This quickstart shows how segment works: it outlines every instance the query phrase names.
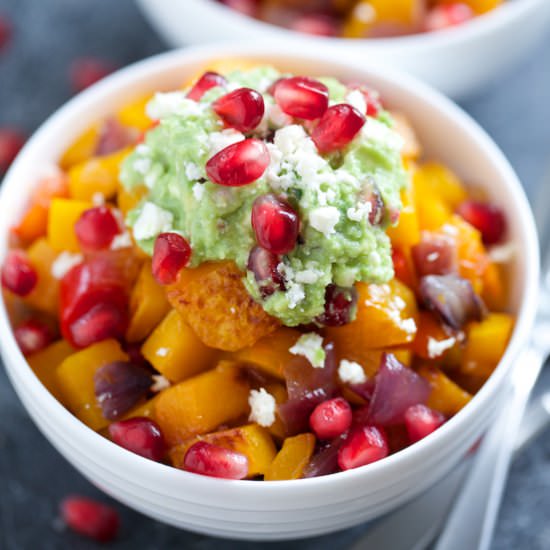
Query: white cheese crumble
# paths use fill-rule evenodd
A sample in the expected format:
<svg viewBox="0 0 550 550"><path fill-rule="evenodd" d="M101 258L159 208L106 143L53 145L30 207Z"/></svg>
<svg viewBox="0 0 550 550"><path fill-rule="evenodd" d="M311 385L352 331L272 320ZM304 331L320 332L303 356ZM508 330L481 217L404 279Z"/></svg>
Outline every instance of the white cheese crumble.
<svg viewBox="0 0 550 550"><path fill-rule="evenodd" d="M296 280L296 274L291 266L282 262L277 265L277 271L283 278L285 282L286 288L285 294L288 302L289 309L295 309L298 304L305 299L305 292L301 283Z"/></svg>
<svg viewBox="0 0 550 550"><path fill-rule="evenodd" d="M208 137L209 144L208 144L210 156L213 156L230 145L243 141L245 137L242 133L234 129L228 128L230 129L225 129L219 132L212 132Z"/></svg>
<svg viewBox="0 0 550 550"><path fill-rule="evenodd" d="M94 206L101 206L105 205L106 200L104 195L100 192L95 192L92 196L92 202Z"/></svg>
<svg viewBox="0 0 550 550"><path fill-rule="evenodd" d="M312 284L316 283L321 276L322 272L318 270L312 269L306 269L295 273L295 280L297 283L308 284Z"/></svg>
<svg viewBox="0 0 550 550"><path fill-rule="evenodd" d="M153 383L150 389L153 393L158 393L170 387L171 385L170 381L162 375L152 375Z"/></svg>
<svg viewBox="0 0 550 550"><path fill-rule="evenodd" d="M63 251L57 257L54 261L51 266L51 272L52 276L56 279L61 279L74 267L82 262L84 258L82 254Z"/></svg>
<svg viewBox="0 0 550 550"><path fill-rule="evenodd" d="M204 184L198 183L198 182L193 185L192 190L194 196L197 201L201 201L203 197L205 192L205 188Z"/></svg>
<svg viewBox="0 0 550 550"><path fill-rule="evenodd" d="M516 253L516 246L513 242L509 242L501 245L490 247L488 255L491 260L496 263L507 263L513 260Z"/></svg>
<svg viewBox="0 0 550 550"><path fill-rule="evenodd" d="M146 202L143 207L133 227L134 238L137 240L143 240L156 237L159 233L170 231L173 223L173 215L169 212L159 207L155 204L151 202Z"/></svg>
<svg viewBox="0 0 550 550"><path fill-rule="evenodd" d="M144 175L148 173L151 168L151 161L149 158L145 157L138 157L133 163L133 169L138 173L142 175Z"/></svg>
<svg viewBox="0 0 550 550"><path fill-rule="evenodd" d="M345 100L346 102L358 110L360 113L365 114L367 110L367 104L365 98L363 94L359 89L356 89L351 91L346 95Z"/></svg>
<svg viewBox="0 0 550 550"><path fill-rule="evenodd" d="M200 167L196 163L190 162L186 162L184 166L186 176L189 181L194 181L198 180L202 177L202 173Z"/></svg>
<svg viewBox="0 0 550 550"><path fill-rule="evenodd" d="M327 236L335 232L335 227L340 218L340 213L337 207L331 206L324 206L313 209L309 214L309 219L310 223L313 228Z"/></svg>
<svg viewBox="0 0 550 550"><path fill-rule="evenodd" d="M156 356L161 357L166 357L169 353L169 349L165 347L160 347L162 348L158 348L155 354Z"/></svg>
<svg viewBox="0 0 550 550"><path fill-rule="evenodd" d="M146 114L153 120L160 120L174 114L178 114L190 116L197 116L203 113L205 106L198 102L191 100L186 97L184 92L178 91L164 93L160 92L156 93L153 99L146 105Z"/></svg>
<svg viewBox="0 0 550 550"><path fill-rule="evenodd" d="M259 390L251 390L248 398L248 402L251 409L249 420L255 422L263 427L270 427L275 421L276 402L274 397L263 388Z"/></svg>
<svg viewBox="0 0 550 550"><path fill-rule="evenodd" d="M343 359L340 363L338 369L338 375L340 379L343 383L356 384L361 384L366 382L367 378L362 366L359 363Z"/></svg>
<svg viewBox="0 0 550 550"><path fill-rule="evenodd" d="M404 145L404 141L402 137L391 128L374 118L370 118L363 126L361 130L362 136L366 139L377 143L384 147L401 151Z"/></svg>
<svg viewBox="0 0 550 550"><path fill-rule="evenodd" d="M311 364L315 368L324 368L325 356L325 351L323 348L323 338L319 335L315 333L308 333L300 336L297 341L289 350L291 354L304 356Z"/></svg>
<svg viewBox="0 0 550 550"><path fill-rule="evenodd" d="M359 222L368 218L372 210L372 206L370 203L360 202L355 207L351 207L347 210L346 214L349 219L353 221Z"/></svg>
<svg viewBox="0 0 550 550"><path fill-rule="evenodd" d="M127 231L123 231L125 232L119 234L114 237L111 243L110 248L112 250L117 250L126 248L130 248L133 244L130 233Z"/></svg>
<svg viewBox="0 0 550 550"><path fill-rule="evenodd" d="M427 348L428 354L430 358L435 358L439 357L447 350L453 347L457 340L453 337L443 340L437 340L432 337L428 338Z"/></svg>

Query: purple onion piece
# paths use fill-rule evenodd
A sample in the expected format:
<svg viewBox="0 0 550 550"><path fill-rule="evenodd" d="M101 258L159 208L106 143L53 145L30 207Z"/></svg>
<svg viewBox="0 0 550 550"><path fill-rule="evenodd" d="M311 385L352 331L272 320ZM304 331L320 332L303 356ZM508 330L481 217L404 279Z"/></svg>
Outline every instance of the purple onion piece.
<svg viewBox="0 0 550 550"><path fill-rule="evenodd" d="M94 386L96 399L102 410L103 416L109 420L117 420L135 405L148 393L153 382L151 373L145 369L128 362L116 361L98 368L94 376Z"/></svg>
<svg viewBox="0 0 550 550"><path fill-rule="evenodd" d="M98 140L95 151L95 156L101 156L113 153L135 143L139 133L134 128L124 127L115 117L110 117L105 120L100 128Z"/></svg>
<svg viewBox="0 0 550 550"><path fill-rule="evenodd" d="M456 274L458 269L458 260L456 247L452 240L447 237L442 235L424 234L421 242L412 247L411 251L416 271L419 277L430 275L439 275Z"/></svg>
<svg viewBox="0 0 550 550"><path fill-rule="evenodd" d="M482 300L474 291L470 281L455 275L428 275L421 278L419 290L421 298L427 308L436 313L447 326L459 331L468 321L481 321L485 315L486 309Z"/></svg>
<svg viewBox="0 0 550 550"><path fill-rule="evenodd" d="M304 470L303 477L306 478L317 477L331 474L336 472L339 470L338 461L338 451L345 440L348 434L335 439L324 445L317 450Z"/></svg>

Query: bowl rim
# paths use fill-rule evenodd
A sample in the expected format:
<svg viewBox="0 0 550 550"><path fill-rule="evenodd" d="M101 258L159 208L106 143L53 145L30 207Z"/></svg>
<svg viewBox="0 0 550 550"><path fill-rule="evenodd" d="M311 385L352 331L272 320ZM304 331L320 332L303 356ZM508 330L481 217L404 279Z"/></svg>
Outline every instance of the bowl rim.
<svg viewBox="0 0 550 550"><path fill-rule="evenodd" d="M284 494L289 498L291 490L302 494L322 488L326 490L343 483L376 478L382 471L387 474L403 472L403 464L411 463L415 455L427 457L440 446L448 446L453 433L470 417L484 411L483 405L487 404L511 368L513 360L527 340L536 312L539 277L538 241L534 222L526 196L514 171L502 153L484 130L467 114L454 103L432 88L406 73L371 64L359 63L353 60L342 62L324 52L304 49L298 55L291 45L254 46L232 42L190 47L159 54L132 64L116 72L68 101L45 121L29 140L7 173L0 191L0 214L4 208L5 197L17 188L19 173L35 149L39 149L52 133L58 133L82 112L88 104L100 104L129 88L136 80L199 62L206 64L211 61L234 57L260 60L264 57L278 57L323 65L338 62L344 71L373 75L404 93L430 104L435 109L466 131L485 152L503 175L502 180L508 182L509 191L521 214L526 259L525 284L513 334L504 356L490 378L464 408L430 436L378 462L352 470L315 478L260 483L250 480L228 480L201 476L143 458L120 447L88 427L69 412L41 383L17 346L8 317L4 299L0 300L0 348L9 377L16 388L15 376L23 378L29 393L44 405L44 410L88 447L97 449L97 455L108 459L111 464L126 464L129 472L139 468L152 479L162 477L171 484L185 483L200 490L209 489L229 498L237 494L262 495L266 497ZM0 235L0 258L4 257L7 247L7 235Z"/></svg>
<svg viewBox="0 0 550 550"><path fill-rule="evenodd" d="M505 0L503 4L488 12L478 15L467 23L436 32L419 33L401 36L381 38L362 38L354 39L339 37L328 37L305 34L277 25L259 20L239 12L214 0L170 0L174 2L185 2L186 10L200 9L211 12L212 17L222 17L227 19L228 25L235 24L241 26L256 26L272 37L278 34L280 39L290 39L305 38L318 45L327 46L345 47L352 44L390 51L411 48L415 50L431 50L472 41L483 35L495 32L499 29L512 24L516 18L520 18L539 7L546 4L546 0ZM138 0L139 4L145 7L147 11L154 11L156 0Z"/></svg>

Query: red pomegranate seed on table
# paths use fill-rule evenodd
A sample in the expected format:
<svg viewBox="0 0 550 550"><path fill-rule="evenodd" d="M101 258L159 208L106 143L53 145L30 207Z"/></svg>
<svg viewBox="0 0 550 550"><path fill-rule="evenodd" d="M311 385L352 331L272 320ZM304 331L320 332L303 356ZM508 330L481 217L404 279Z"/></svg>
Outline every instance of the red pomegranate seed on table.
<svg viewBox="0 0 550 550"><path fill-rule="evenodd" d="M322 14L304 14L297 17L296 20L291 23L290 28L291 30L317 36L333 37L338 35L338 23L333 17Z"/></svg>
<svg viewBox="0 0 550 550"><path fill-rule="evenodd" d="M162 233L156 238L152 261L152 269L153 275L158 283L162 285L166 285L175 283L181 270L187 266L191 255L191 249L189 244L184 237L176 233Z"/></svg>
<svg viewBox="0 0 550 550"><path fill-rule="evenodd" d="M359 111L350 105L346 104L339 104L328 108L313 131L311 136L320 153L327 153L342 149L352 141L364 124L366 119Z"/></svg>
<svg viewBox="0 0 550 550"><path fill-rule="evenodd" d="M507 227L506 218L502 210L496 206L488 203L473 201L465 201L458 207L457 212L460 216L473 226L480 231L484 243L488 245L497 244L502 241Z"/></svg>
<svg viewBox="0 0 550 550"><path fill-rule="evenodd" d="M429 32L442 30L462 24L472 19L475 15L472 9L467 4L458 2L450 4L439 5L430 10L426 16L424 23L424 29Z"/></svg>
<svg viewBox="0 0 550 550"><path fill-rule="evenodd" d="M22 297L26 296L34 290L38 281L38 275L24 251L20 250L11 250L8 254L3 264L1 278L3 287L15 294Z"/></svg>
<svg viewBox="0 0 550 550"><path fill-rule="evenodd" d="M249 132L258 126L264 114L264 101L262 95L253 89L247 88L240 88L229 93L221 97L214 102L212 106L213 110L220 116L227 126L234 128L241 132Z"/></svg>
<svg viewBox="0 0 550 550"><path fill-rule="evenodd" d="M73 88L77 93L87 88L113 72L114 68L112 64L101 59L89 57L90 58L81 58L74 60L70 68L70 81Z"/></svg>
<svg viewBox="0 0 550 550"><path fill-rule="evenodd" d="M319 439L326 440L338 437L348 430L352 422L352 412L351 407L347 401L342 397L338 397L323 402L316 406L311 415L309 421L311 429Z"/></svg>
<svg viewBox="0 0 550 550"><path fill-rule="evenodd" d="M252 207L251 220L258 244L270 252L277 254L287 254L295 247L300 225L298 214L287 202L282 200L272 194L269 194L258 197L255 201Z"/></svg>
<svg viewBox="0 0 550 550"><path fill-rule="evenodd" d="M164 458L166 451L165 441L160 428L156 422L146 417L137 417L115 422L109 426L109 433L113 442L134 453L154 461L160 461Z"/></svg>
<svg viewBox="0 0 550 550"><path fill-rule="evenodd" d="M7 170L25 143L25 138L19 131L9 128L0 128L0 175Z"/></svg>
<svg viewBox="0 0 550 550"><path fill-rule="evenodd" d="M279 80L274 87L273 92L275 100L283 112L291 116L307 120L314 120L321 117L327 110L328 106L329 96L328 90L326 86L317 80L307 77L298 77L283 78Z"/></svg>
<svg viewBox="0 0 550 550"><path fill-rule="evenodd" d="M351 321L351 316L357 300L357 293L355 288L344 288L331 284L326 287L325 294L325 307L324 312L315 319L316 322L324 326L343 326Z"/></svg>
<svg viewBox="0 0 550 550"><path fill-rule="evenodd" d="M281 259L276 255L259 246L255 246L250 252L247 264L247 269L253 272L256 282L260 283L260 292L264 298L272 294L277 290L285 290L284 279L277 269Z"/></svg>
<svg viewBox="0 0 550 550"><path fill-rule="evenodd" d="M18 345L24 355L29 355L37 352L48 346L53 341L54 336L49 326L42 322L36 319L31 319L24 322L15 328L14 333L15 338Z"/></svg>
<svg viewBox="0 0 550 550"><path fill-rule="evenodd" d="M77 496L71 496L64 499L61 504L61 515L66 525L74 531L80 534L100 542L108 542L114 539L118 534L120 523L118 512L113 508L107 505L88 498Z"/></svg>
<svg viewBox="0 0 550 550"><path fill-rule="evenodd" d="M185 455L183 466L185 470L199 474L213 477L229 479L244 479L248 474L249 469L248 460L246 456L231 450L207 443L208 442L200 441L191 446Z"/></svg>
<svg viewBox="0 0 550 550"><path fill-rule="evenodd" d="M198 102L208 90L217 86L223 86L228 83L225 78L221 75L212 71L208 71L203 74L192 87L187 94L187 98Z"/></svg>
<svg viewBox="0 0 550 550"><path fill-rule="evenodd" d="M206 164L206 172L209 179L215 183L226 186L240 186L249 184L255 181L263 175L269 164L270 158L269 152L264 142L258 139L250 138L228 146L209 159Z"/></svg>
<svg viewBox="0 0 550 550"><path fill-rule="evenodd" d="M342 470L348 470L369 464L385 458L390 453L386 436L382 430L374 426L364 426L353 431L349 437L340 448L338 454L338 464Z"/></svg>
<svg viewBox="0 0 550 550"><path fill-rule="evenodd" d="M441 426L445 421L444 415L422 404L418 404L408 408L405 414L405 424L410 441L413 443L427 436Z"/></svg>
<svg viewBox="0 0 550 550"><path fill-rule="evenodd" d="M8 19L4 16L0 14L0 51L6 46L7 46L11 38L12 32L12 27Z"/></svg>
<svg viewBox="0 0 550 550"><path fill-rule="evenodd" d="M100 206L85 210L75 225L75 232L82 250L87 251L97 251L109 248L115 236L121 232L119 224L110 207Z"/></svg>

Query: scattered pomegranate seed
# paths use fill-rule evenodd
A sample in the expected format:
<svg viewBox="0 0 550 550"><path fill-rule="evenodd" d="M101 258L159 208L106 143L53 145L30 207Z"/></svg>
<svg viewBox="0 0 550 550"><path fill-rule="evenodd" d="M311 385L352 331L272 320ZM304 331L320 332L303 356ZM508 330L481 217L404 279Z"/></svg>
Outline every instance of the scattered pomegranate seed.
<svg viewBox="0 0 550 550"><path fill-rule="evenodd" d="M338 23L333 17L322 14L304 14L297 17L296 20L291 23L290 28L291 30L317 36L333 37L338 35Z"/></svg>
<svg viewBox="0 0 550 550"><path fill-rule="evenodd" d="M220 0L222 4L223 4L232 9L250 17L257 17L259 5L258 0Z"/></svg>
<svg viewBox="0 0 550 550"><path fill-rule="evenodd" d="M352 422L352 412L351 407L347 401L342 397L338 397L321 403L316 406L311 415L309 421L311 429L319 439L326 440L338 437L348 430Z"/></svg>
<svg viewBox="0 0 550 550"><path fill-rule="evenodd" d="M87 251L97 251L109 248L115 236L121 232L119 224L111 209L104 206L100 206L85 210L75 225L75 232L82 250Z"/></svg>
<svg viewBox="0 0 550 550"><path fill-rule="evenodd" d="M191 248L187 241L180 235L176 233L162 233L156 238L152 261L152 269L153 275L159 284L166 285L175 283L181 270L187 266L191 255Z"/></svg>
<svg viewBox="0 0 550 550"><path fill-rule="evenodd" d="M444 415L422 404L410 406L405 413L405 424L410 441L414 443L427 436L441 426L445 421Z"/></svg>
<svg viewBox="0 0 550 550"><path fill-rule="evenodd" d="M188 98L195 101L199 101L206 92L212 88L218 86L223 86L227 84L226 80L221 74L209 71L203 74L192 87L187 94Z"/></svg>
<svg viewBox="0 0 550 550"><path fill-rule="evenodd" d="M374 426L365 426L355 430L339 449L338 456L338 464L342 470L348 470L369 464L385 458L390 453L386 436L382 430Z"/></svg>
<svg viewBox="0 0 550 550"><path fill-rule="evenodd" d="M272 194L269 194L258 197L255 201L252 208L251 221L257 240L260 246L275 254L286 254L294 249L298 235L300 222L298 215L294 209L285 201L278 198Z"/></svg>
<svg viewBox="0 0 550 550"><path fill-rule="evenodd" d="M99 59L89 57L91 58L80 58L73 61L70 70L70 81L73 88L77 93L87 88L113 72L114 66L106 61Z"/></svg>
<svg viewBox="0 0 550 550"><path fill-rule="evenodd" d="M34 290L38 281L38 274L30 262L26 253L21 250L13 250L9 252L3 265L1 278L3 287L15 294L22 297L26 296Z"/></svg>
<svg viewBox="0 0 550 550"><path fill-rule="evenodd" d="M276 255L259 246L255 246L250 252L247 265L247 269L253 272L256 280L259 284L260 291L263 298L271 295L277 290L285 290L284 279L277 269L281 259Z"/></svg>
<svg viewBox="0 0 550 550"><path fill-rule="evenodd" d="M451 4L439 5L430 10L425 19L424 24L424 29L428 32L444 30L464 23L472 19L475 15L472 9L467 4L461 3L453 3Z"/></svg>
<svg viewBox="0 0 550 550"><path fill-rule="evenodd" d="M258 139L251 138L233 144L223 149L206 162L206 172L210 180L218 184L226 186L240 186L249 184L255 181L263 175L269 164L270 158L269 152L264 142Z"/></svg>
<svg viewBox="0 0 550 550"><path fill-rule="evenodd" d="M166 452L166 448L165 441L160 428L156 422L146 417L136 417L125 420L114 422L109 427L109 433L112 439L115 443L132 452L154 461L162 461Z"/></svg>
<svg viewBox="0 0 550 550"><path fill-rule="evenodd" d="M346 104L339 104L328 108L313 131L311 136L318 149L321 153L327 153L341 149L351 142L365 123L365 117L356 109L350 105Z"/></svg>
<svg viewBox="0 0 550 550"><path fill-rule="evenodd" d="M12 27L10 23L6 17L0 14L0 51L7 45L11 38L12 32Z"/></svg>
<svg viewBox="0 0 550 550"><path fill-rule="evenodd" d="M502 210L492 204L473 201L465 201L458 207L457 212L461 217L481 232L483 242L488 245L496 244L502 241L507 228L506 218Z"/></svg>
<svg viewBox="0 0 550 550"><path fill-rule="evenodd" d="M368 216L369 223L374 226L380 226L386 216L386 207L382 196L377 185L373 182L369 181L361 193L361 197L364 202L370 205L370 210Z"/></svg>
<svg viewBox="0 0 550 550"><path fill-rule="evenodd" d="M234 128L242 132L249 132L255 128L261 122L264 112L264 101L262 95L253 89L247 88L240 88L229 93L221 97L214 102L212 106L213 110L220 116L227 126Z"/></svg>
<svg viewBox="0 0 550 550"><path fill-rule="evenodd" d="M199 441L191 446L185 455L183 467L188 471L212 477L231 479L244 479L248 474L249 467L247 456L228 449L213 445L203 441Z"/></svg>
<svg viewBox="0 0 550 550"><path fill-rule="evenodd" d="M73 345L80 348L87 347L92 344L110 338L119 338L123 337L127 323L127 316L120 309L117 305L108 303L99 303L90 308L86 313L76 320L70 326L70 334L68 337Z"/></svg>
<svg viewBox="0 0 550 550"><path fill-rule="evenodd" d="M357 300L357 291L353 288L344 288L331 284L326 287L325 294L325 307L324 312L315 319L316 322L324 326L342 326L350 322Z"/></svg>
<svg viewBox="0 0 550 550"><path fill-rule="evenodd" d="M14 129L6 128L0 128L0 174L5 173L25 143L25 138L20 132Z"/></svg>
<svg viewBox="0 0 550 550"><path fill-rule="evenodd" d="M113 508L107 505L88 498L77 496L72 496L64 499L61 504L61 515L66 525L79 534L86 536L99 542L108 542L114 539L118 534L120 522L118 512Z"/></svg>
<svg viewBox="0 0 550 550"><path fill-rule="evenodd" d="M275 100L283 112L291 116L307 120L313 120L319 118L326 112L328 107L329 95L327 87L317 80L307 77L302 76L279 79L274 87L273 92Z"/></svg>
<svg viewBox="0 0 550 550"><path fill-rule="evenodd" d="M380 112L383 108L379 93L375 90L363 84L350 84L349 87L350 90L359 90L362 94L366 104L366 115L373 117L377 117Z"/></svg>
<svg viewBox="0 0 550 550"><path fill-rule="evenodd" d="M42 322L36 319L31 319L19 325L14 331L14 335L18 345L24 355L29 355L37 352L43 349L53 341L54 336L49 326Z"/></svg>

